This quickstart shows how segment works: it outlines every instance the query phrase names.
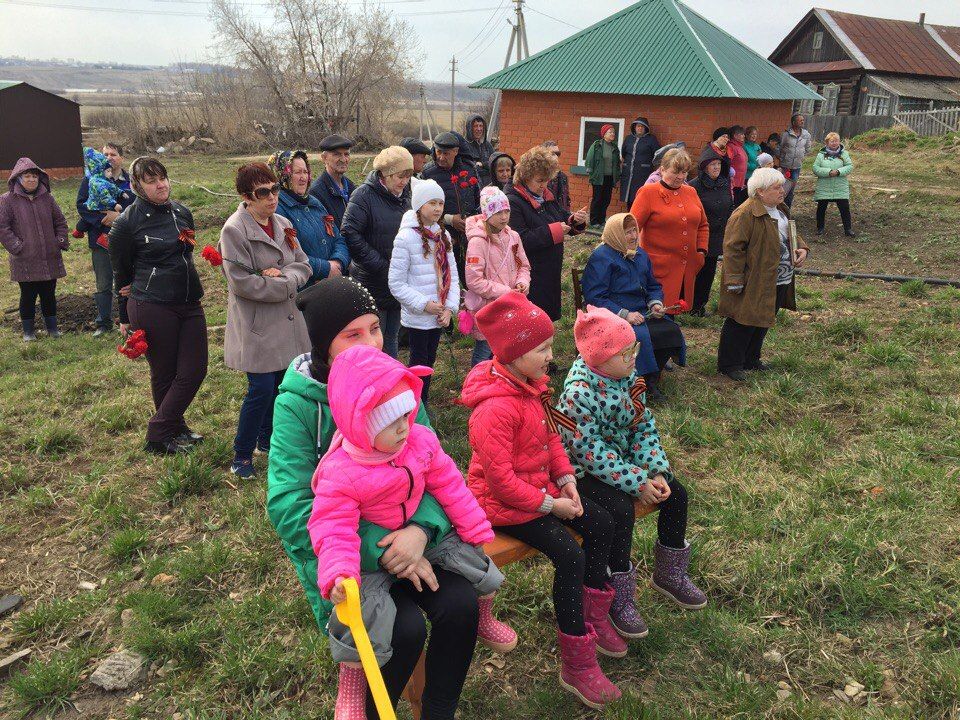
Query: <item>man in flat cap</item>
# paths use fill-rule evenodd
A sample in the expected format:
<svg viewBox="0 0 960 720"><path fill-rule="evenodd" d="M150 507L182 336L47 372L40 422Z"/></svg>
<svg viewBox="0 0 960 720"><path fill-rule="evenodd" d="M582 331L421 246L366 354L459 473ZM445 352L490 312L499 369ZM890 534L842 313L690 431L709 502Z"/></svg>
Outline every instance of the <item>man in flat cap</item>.
<svg viewBox="0 0 960 720"><path fill-rule="evenodd" d="M461 287L465 287L464 269L466 245L465 222L466 218L479 213L479 202L481 185L472 160L465 160L460 155L462 137L453 132L444 132L434 139L433 160L425 166L422 173L423 179L434 179L444 191L445 199L443 220L451 235L460 278L462 282Z"/></svg>
<svg viewBox="0 0 960 720"><path fill-rule="evenodd" d="M320 144L321 156L325 166L325 171L317 177L310 189L310 194L316 197L333 216L339 230L348 201L355 188L354 184L346 175L350 161L350 149L353 143L350 139L340 135L333 134L323 138Z"/></svg>
<svg viewBox="0 0 960 720"><path fill-rule="evenodd" d="M414 176L422 180L422 171L430 155L430 148L418 139L410 137L405 137L400 141L399 145L409 151L413 157L414 163Z"/></svg>

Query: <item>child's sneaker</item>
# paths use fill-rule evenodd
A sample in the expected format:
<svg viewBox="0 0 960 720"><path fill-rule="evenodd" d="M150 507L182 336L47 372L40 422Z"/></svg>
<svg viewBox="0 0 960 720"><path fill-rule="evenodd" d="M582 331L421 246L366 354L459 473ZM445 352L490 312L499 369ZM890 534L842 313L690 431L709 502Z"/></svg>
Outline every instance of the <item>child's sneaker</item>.
<svg viewBox="0 0 960 720"><path fill-rule="evenodd" d="M340 662L338 692L335 710L334 720L367 720L365 711L367 683L362 667L353 666Z"/></svg>
<svg viewBox="0 0 960 720"><path fill-rule="evenodd" d="M503 654L507 653L515 648L518 640L516 632L508 625L496 619L492 613L494 595L479 598L479 615L478 640L487 647L496 652Z"/></svg>

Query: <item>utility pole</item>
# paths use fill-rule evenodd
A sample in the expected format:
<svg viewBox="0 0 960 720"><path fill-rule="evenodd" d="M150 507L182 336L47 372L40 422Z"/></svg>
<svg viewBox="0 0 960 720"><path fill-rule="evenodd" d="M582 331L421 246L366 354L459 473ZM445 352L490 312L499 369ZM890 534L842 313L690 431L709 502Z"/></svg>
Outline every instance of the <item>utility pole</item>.
<svg viewBox="0 0 960 720"><path fill-rule="evenodd" d="M525 0L513 0L515 7L516 22L506 21L511 27L511 33L503 69L509 67L512 53L516 50L516 63L529 57L529 49L523 7ZM501 98L501 91L496 92L490 123L490 136L496 136L498 129Z"/></svg>
<svg viewBox="0 0 960 720"><path fill-rule="evenodd" d="M436 136L435 129L437 125L433 117L432 112L426 101L424 85L419 85L420 107L420 140L424 142L424 124L428 134L427 139L431 140Z"/></svg>
<svg viewBox="0 0 960 720"><path fill-rule="evenodd" d="M455 82L457 60L454 55L451 60L451 84L450 107L450 127L452 130L455 126L455 119L454 115L455 111Z"/></svg>

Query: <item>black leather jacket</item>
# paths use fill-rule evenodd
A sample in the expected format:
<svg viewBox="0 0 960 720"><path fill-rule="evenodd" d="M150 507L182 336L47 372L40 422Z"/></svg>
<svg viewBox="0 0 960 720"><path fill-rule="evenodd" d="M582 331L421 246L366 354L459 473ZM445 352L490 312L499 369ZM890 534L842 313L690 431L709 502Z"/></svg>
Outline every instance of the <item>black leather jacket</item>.
<svg viewBox="0 0 960 720"><path fill-rule="evenodd" d="M109 237L109 248L113 270L115 291L119 299L120 322L127 323L127 298L119 295L120 289L130 284L130 297L141 301L165 304L183 304L198 301L204 293L192 258L193 246L180 240L180 231L194 228L194 220L188 208L174 201L162 206L155 205L140 197L113 222Z"/></svg>

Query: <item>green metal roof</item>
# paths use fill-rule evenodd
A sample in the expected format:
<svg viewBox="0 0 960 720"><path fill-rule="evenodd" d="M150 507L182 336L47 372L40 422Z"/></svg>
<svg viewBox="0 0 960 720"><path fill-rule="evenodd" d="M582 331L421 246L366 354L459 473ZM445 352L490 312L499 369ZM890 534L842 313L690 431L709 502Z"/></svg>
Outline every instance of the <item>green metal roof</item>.
<svg viewBox="0 0 960 720"><path fill-rule="evenodd" d="M472 86L476 88L535 91L695 97L723 97L774 100L823 99L818 95L760 55L677 0L641 0L635 4L520 62L485 78Z"/></svg>
<svg viewBox="0 0 960 720"><path fill-rule="evenodd" d="M22 81L0 80L0 91L9 87L21 84Z"/></svg>

